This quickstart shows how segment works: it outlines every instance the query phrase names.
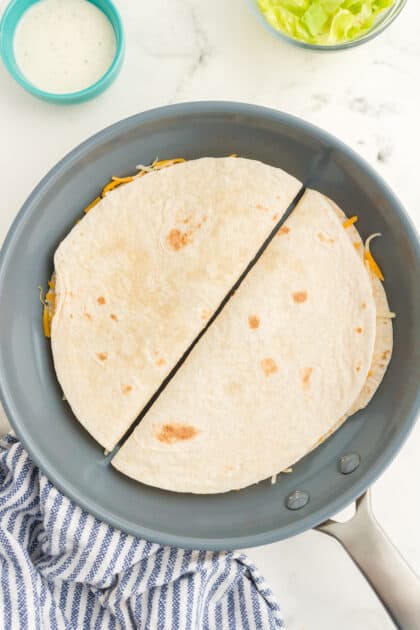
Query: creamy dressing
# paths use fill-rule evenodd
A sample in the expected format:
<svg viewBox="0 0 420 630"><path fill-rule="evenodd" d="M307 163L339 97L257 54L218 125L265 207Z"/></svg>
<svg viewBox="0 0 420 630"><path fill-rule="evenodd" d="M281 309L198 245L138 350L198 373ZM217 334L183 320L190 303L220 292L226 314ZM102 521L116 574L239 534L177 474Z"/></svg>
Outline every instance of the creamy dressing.
<svg viewBox="0 0 420 630"><path fill-rule="evenodd" d="M101 78L111 65L116 51L115 35L111 24L107 18L96 6L85 0L41 0L29 8L23 15L17 27L14 39L14 51L16 62L25 78L38 88L51 93L59 94L75 92L87 88Z"/></svg>

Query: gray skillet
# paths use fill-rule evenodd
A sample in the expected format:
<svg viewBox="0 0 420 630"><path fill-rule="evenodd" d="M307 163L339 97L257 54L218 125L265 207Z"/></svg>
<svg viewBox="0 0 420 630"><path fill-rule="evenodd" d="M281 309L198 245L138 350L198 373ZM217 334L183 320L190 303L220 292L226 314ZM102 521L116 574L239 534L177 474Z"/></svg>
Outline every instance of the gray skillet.
<svg viewBox="0 0 420 630"><path fill-rule="evenodd" d="M420 250L417 236L396 196L365 162L335 138L301 120L273 110L238 103L200 102L160 108L128 118L98 133L71 152L49 172L25 202L8 235L0 255L0 379L2 400L11 424L36 463L65 494L99 518L131 534L165 544L204 549L231 549L269 543L317 526L359 496L368 488L395 456L415 422L419 399L420 302L419 295ZM359 228L363 237L378 231L384 236L375 243L375 253L385 273L385 284L391 307L398 315L394 325L395 347L390 367L377 394L367 408L351 418L332 437L296 465L291 475L285 475L273 486L269 480L239 492L208 496L180 495L141 485L115 472L99 447L79 425L64 402L55 378L48 341L43 338L37 286L46 282L52 270L52 253L86 206L111 176L130 173L137 163L147 164L155 158L176 157L223 156L235 153L279 166L304 181L317 165L311 185L331 197L349 214L359 214ZM341 457L355 454L358 465L347 475L340 471Z"/></svg>

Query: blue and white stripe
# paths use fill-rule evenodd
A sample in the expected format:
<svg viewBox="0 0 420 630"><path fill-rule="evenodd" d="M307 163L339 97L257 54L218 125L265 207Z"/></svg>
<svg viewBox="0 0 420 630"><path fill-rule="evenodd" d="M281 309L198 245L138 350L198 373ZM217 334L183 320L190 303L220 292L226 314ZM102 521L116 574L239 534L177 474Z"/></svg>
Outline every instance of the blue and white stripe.
<svg viewBox="0 0 420 630"><path fill-rule="evenodd" d="M188 551L162 546L129 536L99 521L63 496L35 466L17 439L9 434L0 441L0 628L10 630L101 630L105 629L180 630L273 630L284 627L279 607L265 581L243 553Z"/></svg>

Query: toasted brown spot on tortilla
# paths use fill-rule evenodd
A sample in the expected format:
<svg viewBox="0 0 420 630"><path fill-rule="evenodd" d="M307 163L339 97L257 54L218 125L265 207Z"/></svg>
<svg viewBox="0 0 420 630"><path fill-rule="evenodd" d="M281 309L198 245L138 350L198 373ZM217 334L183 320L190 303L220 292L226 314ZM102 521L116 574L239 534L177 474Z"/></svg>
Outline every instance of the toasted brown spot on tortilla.
<svg viewBox="0 0 420 630"><path fill-rule="evenodd" d="M103 305L107 302L106 301L105 297L101 296L100 295L97 299L98 304Z"/></svg>
<svg viewBox="0 0 420 630"><path fill-rule="evenodd" d="M300 291L293 293L293 298L294 302L298 303L302 303L306 301L307 299L307 292L305 291Z"/></svg>
<svg viewBox="0 0 420 630"><path fill-rule="evenodd" d="M358 333L361 334L363 331L364 330L360 327L358 327L354 330Z"/></svg>
<svg viewBox="0 0 420 630"><path fill-rule="evenodd" d="M173 250L177 251L184 247L191 242L191 231L183 232L177 229L172 229L168 234L166 239L169 246Z"/></svg>
<svg viewBox="0 0 420 630"><path fill-rule="evenodd" d="M387 359L390 354L390 350L385 350L382 354L382 360L387 360Z"/></svg>
<svg viewBox="0 0 420 630"><path fill-rule="evenodd" d="M241 392L243 388L242 384L234 381L232 381L225 385L224 388L225 392L232 395L237 394Z"/></svg>
<svg viewBox="0 0 420 630"><path fill-rule="evenodd" d="M73 315L71 312L70 317L72 319L73 319Z"/></svg>
<svg viewBox="0 0 420 630"><path fill-rule="evenodd" d="M96 354L98 355L96 356L100 359L98 360L104 361L108 358L108 354L105 352L100 352Z"/></svg>
<svg viewBox="0 0 420 630"><path fill-rule="evenodd" d="M84 315L87 319L92 320L92 315L88 312L84 312Z"/></svg>
<svg viewBox="0 0 420 630"><path fill-rule="evenodd" d="M203 309L201 313L201 319L205 321L208 319L209 319L210 315L211 314L209 310L205 309Z"/></svg>
<svg viewBox="0 0 420 630"><path fill-rule="evenodd" d="M248 318L248 322L249 328L253 329L257 329L259 327L260 321L259 317L255 315L250 315Z"/></svg>
<svg viewBox="0 0 420 630"><path fill-rule="evenodd" d="M261 204L256 204L256 208L259 210L266 211L269 209L267 207Z"/></svg>
<svg viewBox="0 0 420 630"><path fill-rule="evenodd" d="M260 362L264 375L267 377L277 372L278 372L278 367L276 363L273 359L268 357L269 358L265 358Z"/></svg>
<svg viewBox="0 0 420 630"><path fill-rule="evenodd" d="M318 239L322 242L329 243L334 243L335 241L336 240L328 236L322 232L319 232L317 235Z"/></svg>
<svg viewBox="0 0 420 630"><path fill-rule="evenodd" d="M272 216L272 220L275 221L277 221L278 220L280 215L278 214L280 213L276 213Z"/></svg>
<svg viewBox="0 0 420 630"><path fill-rule="evenodd" d="M369 370L367 376L369 378L371 377L373 373L372 370Z"/></svg>
<svg viewBox="0 0 420 630"><path fill-rule="evenodd" d="M134 388L130 385L126 384L124 385L122 385L122 393L125 394L126 394L132 391L133 389Z"/></svg>
<svg viewBox="0 0 420 630"><path fill-rule="evenodd" d="M175 423L169 423L163 425L160 429L156 436L159 441L163 443L170 444L177 443L175 442L188 440L194 438L198 434L198 430L194 426Z"/></svg>
<svg viewBox="0 0 420 630"><path fill-rule="evenodd" d="M284 234L288 234L290 232L290 228L286 226L282 226L278 231L277 234L277 236L280 236Z"/></svg>
<svg viewBox="0 0 420 630"><path fill-rule="evenodd" d="M361 306L362 309L365 309L366 308L366 304L364 301Z"/></svg>
<svg viewBox="0 0 420 630"><path fill-rule="evenodd" d="M155 362L157 366L161 366L165 364L166 363L165 359L161 358L158 358Z"/></svg>
<svg viewBox="0 0 420 630"><path fill-rule="evenodd" d="M310 378L314 368L308 367L302 369L301 374L303 385L305 388L309 387L310 382Z"/></svg>
<svg viewBox="0 0 420 630"><path fill-rule="evenodd" d="M118 319L117 315L116 315L112 313L111 312L110 317L111 319L115 321L118 321Z"/></svg>

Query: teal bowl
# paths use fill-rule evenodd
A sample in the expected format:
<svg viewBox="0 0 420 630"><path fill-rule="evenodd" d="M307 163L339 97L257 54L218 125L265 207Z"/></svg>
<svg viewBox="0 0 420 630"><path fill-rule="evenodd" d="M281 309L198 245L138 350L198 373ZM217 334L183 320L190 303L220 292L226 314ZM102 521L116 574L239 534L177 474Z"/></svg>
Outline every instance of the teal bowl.
<svg viewBox="0 0 420 630"><path fill-rule="evenodd" d="M116 40L116 52L111 65L100 79L85 89L69 93L57 94L45 91L38 88L25 78L16 62L13 45L16 28L24 12L39 0L12 0L4 12L0 25L0 55L9 74L26 90L37 97L57 104L72 104L86 101L97 96L110 86L120 71L123 62L125 46L123 26L118 12L111 0L87 0L98 8L107 17L113 28Z"/></svg>

